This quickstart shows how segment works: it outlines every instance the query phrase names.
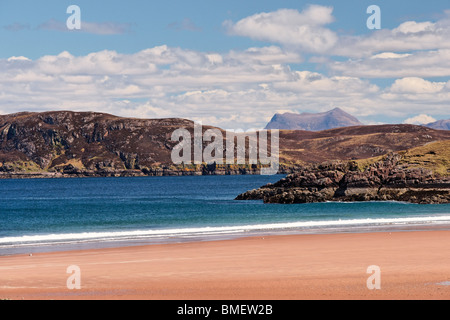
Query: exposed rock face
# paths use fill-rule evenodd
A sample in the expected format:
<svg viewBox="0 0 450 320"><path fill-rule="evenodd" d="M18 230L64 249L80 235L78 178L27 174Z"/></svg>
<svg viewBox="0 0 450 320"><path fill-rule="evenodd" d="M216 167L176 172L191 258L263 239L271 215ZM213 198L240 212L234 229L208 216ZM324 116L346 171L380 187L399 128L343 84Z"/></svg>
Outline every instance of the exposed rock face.
<svg viewBox="0 0 450 320"><path fill-rule="evenodd" d="M403 201L415 203L450 203L450 177L438 177L430 169L422 168L412 168L399 164L400 154L390 154L382 161L375 162L362 171L355 162L322 164L309 166L294 174L290 175L274 184L269 184L258 189L248 191L238 196L235 200L255 200L262 199L266 203L304 203L334 201Z"/></svg>

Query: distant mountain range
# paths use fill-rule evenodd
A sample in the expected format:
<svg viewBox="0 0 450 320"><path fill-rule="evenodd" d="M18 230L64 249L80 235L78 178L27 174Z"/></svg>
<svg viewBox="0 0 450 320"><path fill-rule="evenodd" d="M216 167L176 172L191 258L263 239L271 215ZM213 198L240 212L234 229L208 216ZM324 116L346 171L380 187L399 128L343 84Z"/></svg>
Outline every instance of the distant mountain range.
<svg viewBox="0 0 450 320"><path fill-rule="evenodd" d="M320 113L292 113L288 112L284 113L276 113L264 129L296 130L319 131L343 127L360 126L365 125L358 120L358 119L339 108L336 108L329 111ZM450 119L446 120L442 120L422 125L426 127L438 130L450 130Z"/></svg>
<svg viewBox="0 0 450 320"><path fill-rule="evenodd" d="M425 126L433 129L442 130L450 130L450 119L446 120L438 120L438 121L427 124Z"/></svg>
<svg viewBox="0 0 450 320"><path fill-rule="evenodd" d="M282 113L284 114L276 113L266 127L268 129L302 130L311 131L319 131L343 127L356 126L364 125L358 119L339 108L336 108L329 111L321 113Z"/></svg>

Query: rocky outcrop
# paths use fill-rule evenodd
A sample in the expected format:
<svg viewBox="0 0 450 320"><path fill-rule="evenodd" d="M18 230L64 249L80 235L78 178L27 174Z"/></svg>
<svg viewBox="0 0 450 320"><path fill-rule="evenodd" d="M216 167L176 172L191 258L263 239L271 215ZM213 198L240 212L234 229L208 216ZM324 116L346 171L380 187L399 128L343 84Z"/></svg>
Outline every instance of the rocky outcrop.
<svg viewBox="0 0 450 320"><path fill-rule="evenodd" d="M450 180L448 176L438 176L430 169L419 167L412 167L408 164L401 164L402 156L399 154L390 154L382 160L369 165L363 170L356 161L312 165L304 168L298 172L290 175L274 184L269 184L257 189L246 192L238 196L236 200L262 200L266 203L304 203L334 201L402 201L416 203L450 203Z"/></svg>

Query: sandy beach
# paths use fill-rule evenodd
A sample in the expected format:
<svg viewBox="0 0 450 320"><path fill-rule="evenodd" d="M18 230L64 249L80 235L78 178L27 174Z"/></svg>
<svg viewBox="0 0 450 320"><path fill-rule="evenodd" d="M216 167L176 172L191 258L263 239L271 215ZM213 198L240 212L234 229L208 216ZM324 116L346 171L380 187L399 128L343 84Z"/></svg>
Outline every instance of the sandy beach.
<svg viewBox="0 0 450 320"><path fill-rule="evenodd" d="M0 257L0 299L172 299L181 300L204 299L210 300L265 299L450 299L450 231L410 231L410 232L304 235L294 235L246 238L232 240L155 245L34 254ZM366 281L372 275L366 272L371 264L380 267L380 289L369 290ZM71 274L67 273L67 268L72 265L79 266L81 289L68 289L67 281Z"/></svg>

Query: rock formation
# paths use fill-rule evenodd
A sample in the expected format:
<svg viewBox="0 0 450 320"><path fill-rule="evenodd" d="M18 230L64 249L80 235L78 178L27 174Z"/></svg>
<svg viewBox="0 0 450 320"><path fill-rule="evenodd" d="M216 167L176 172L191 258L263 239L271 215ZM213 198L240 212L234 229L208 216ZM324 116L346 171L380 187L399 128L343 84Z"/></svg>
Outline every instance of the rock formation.
<svg viewBox="0 0 450 320"><path fill-rule="evenodd" d="M236 200L257 200L262 199L266 203L304 203L334 201L403 201L415 203L450 203L450 161L448 154L450 147L450 141L437 143L436 149L441 152L433 151L433 144L426 147L427 153L423 154L414 149L412 158L410 153L392 153L377 161L373 160L365 163L360 161L337 162L306 166L298 172L290 175L274 184L269 184L257 189L246 192L238 196ZM417 159L425 157L429 156L427 161L433 165L417 165Z"/></svg>

